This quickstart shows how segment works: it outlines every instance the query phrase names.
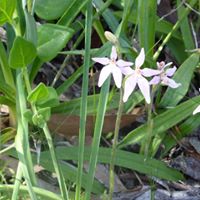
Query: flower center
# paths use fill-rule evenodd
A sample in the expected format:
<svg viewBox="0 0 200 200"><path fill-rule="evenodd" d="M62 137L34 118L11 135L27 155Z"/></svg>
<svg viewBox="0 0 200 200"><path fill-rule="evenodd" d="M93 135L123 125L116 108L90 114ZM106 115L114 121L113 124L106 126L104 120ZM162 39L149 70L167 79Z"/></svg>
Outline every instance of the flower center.
<svg viewBox="0 0 200 200"><path fill-rule="evenodd" d="M141 69L138 67L136 67L135 70L136 75L141 75Z"/></svg>
<svg viewBox="0 0 200 200"><path fill-rule="evenodd" d="M116 61L113 59L111 59L110 62L111 65L116 65Z"/></svg>

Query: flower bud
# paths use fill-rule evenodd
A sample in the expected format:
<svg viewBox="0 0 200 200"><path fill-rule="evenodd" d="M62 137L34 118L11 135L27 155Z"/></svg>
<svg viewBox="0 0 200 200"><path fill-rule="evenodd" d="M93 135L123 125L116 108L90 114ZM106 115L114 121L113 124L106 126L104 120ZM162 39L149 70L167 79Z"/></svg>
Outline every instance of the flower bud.
<svg viewBox="0 0 200 200"><path fill-rule="evenodd" d="M105 31L104 36L105 34L106 39L114 44L117 44L118 42L118 40L116 36L112 33L108 31Z"/></svg>

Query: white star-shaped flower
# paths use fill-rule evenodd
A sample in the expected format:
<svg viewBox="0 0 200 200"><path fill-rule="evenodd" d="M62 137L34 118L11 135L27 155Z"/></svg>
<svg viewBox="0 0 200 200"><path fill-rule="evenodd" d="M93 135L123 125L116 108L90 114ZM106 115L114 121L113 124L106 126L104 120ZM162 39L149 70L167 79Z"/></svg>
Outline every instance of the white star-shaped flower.
<svg viewBox="0 0 200 200"><path fill-rule="evenodd" d="M112 74L116 85L119 89L121 87L122 79L122 73L125 73L126 69L125 68L129 67L134 64L132 62L128 62L121 59L117 60L117 52L115 46L113 46L111 52L110 59L106 57L97 58L99 57L92 58L92 60L103 65L105 65L101 71L100 74L98 84L99 87L101 87L110 74Z"/></svg>
<svg viewBox="0 0 200 200"><path fill-rule="evenodd" d="M145 58L145 53L143 48L142 48L140 53L136 59L135 62L135 70L131 69L130 67L126 69L125 75L127 75L125 82L124 91L123 101L126 102L131 94L134 90L137 84L146 101L149 105L151 99L150 96L150 86L148 80L145 78L143 77L151 77L151 76L159 74L160 72L159 70L155 70L148 68L141 69L139 68L143 65Z"/></svg>

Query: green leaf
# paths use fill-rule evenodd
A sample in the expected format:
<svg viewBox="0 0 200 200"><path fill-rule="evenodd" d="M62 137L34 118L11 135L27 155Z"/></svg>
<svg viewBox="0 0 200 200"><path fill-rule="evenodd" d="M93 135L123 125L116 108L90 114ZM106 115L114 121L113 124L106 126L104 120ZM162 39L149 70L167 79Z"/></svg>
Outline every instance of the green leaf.
<svg viewBox="0 0 200 200"><path fill-rule="evenodd" d="M142 47L144 47L145 51L145 52L149 52L152 57L153 55L153 48L155 40L155 33L156 15L156 8L157 2L156 0L153 0L149 1L138 1L138 30L140 45Z"/></svg>
<svg viewBox="0 0 200 200"><path fill-rule="evenodd" d="M78 169L73 166L65 162L59 162L59 165L63 173L65 180L68 180L72 182L73 184L76 180L77 170ZM40 159L40 165L44 167L46 169L52 172L55 172L55 170L52 163L52 159L50 155L49 151L45 151L47 152L41 152ZM93 188L92 192L97 194L101 194L103 193L105 189L103 185L98 181L95 179L94 181ZM85 188L88 183L87 180L87 174L85 173L83 173L82 180L82 187ZM34 163L38 162L37 161L37 159L36 155L32 155ZM59 157L58 153L61 151L57 150L56 151L56 155ZM13 153L11 155L15 156L13 154ZM78 156L76 159L77 160Z"/></svg>
<svg viewBox="0 0 200 200"><path fill-rule="evenodd" d="M15 90L14 89L4 82L0 80L0 92L1 92L14 103L15 103L15 95L16 97Z"/></svg>
<svg viewBox="0 0 200 200"><path fill-rule="evenodd" d="M26 11L25 12L26 28L26 38L27 40L32 42L36 47L37 45L37 31L36 22L34 18L31 14Z"/></svg>
<svg viewBox="0 0 200 200"><path fill-rule="evenodd" d="M48 190L42 189L41 187L37 187L33 186L33 190L37 195L38 199L47 200L62 200L62 198L58 195L53 192L52 192ZM12 194L13 190L15 189L15 185L7 184L2 184L4 185L0 185L0 192L4 193L5 191L6 193L7 194ZM20 190L20 198L23 199L26 198L27 200L26 196L27 197L29 190L28 192L28 187L25 185L20 185L19 192ZM6 200L2 197L2 196L1 195L2 199ZM23 194L25 197L23 198ZM11 198L10 196L9 200Z"/></svg>
<svg viewBox="0 0 200 200"><path fill-rule="evenodd" d="M28 122L32 123L33 112L29 109L27 109L23 114L23 115L27 120Z"/></svg>
<svg viewBox="0 0 200 200"><path fill-rule="evenodd" d="M176 139L170 134L166 135L165 140L164 138L163 144L165 148L164 147L164 152L162 152L162 156L166 155L171 148L177 144L177 141L180 141L182 138L187 136L195 132L192 132L199 127L200 121L200 114L196 114L195 116L192 116L189 118L179 126L177 130L179 130L175 134Z"/></svg>
<svg viewBox="0 0 200 200"><path fill-rule="evenodd" d="M187 15L186 17L184 17L181 23L180 27L182 35L183 40L185 45L185 49L189 50L194 49L195 49L195 46L193 37L191 29ZM181 5L181 1L179 0L177 0L177 6L181 6L177 9L178 13L177 11L178 15L178 18L181 19L182 15L185 11L185 9L186 9L184 5Z"/></svg>
<svg viewBox="0 0 200 200"><path fill-rule="evenodd" d="M41 128L45 128L44 127L46 123L50 118L51 114L51 110L50 107L45 107L47 108L43 108L39 109L37 113L33 115L32 119L33 123L34 124L39 127Z"/></svg>
<svg viewBox="0 0 200 200"><path fill-rule="evenodd" d="M199 96L194 98L193 98L179 105L172 109L168 110L165 112L153 118L153 128L152 137L165 131L174 126L189 116L192 115L194 109L199 105L200 98ZM121 148L130 144L132 144L140 142L144 139L145 135L148 134L148 128L147 124L146 124L137 128L132 131L120 142L119 147L120 148Z"/></svg>
<svg viewBox="0 0 200 200"><path fill-rule="evenodd" d="M185 47L183 42L182 40L178 40L174 38L170 38L172 39L168 41L166 45L167 45L167 46L170 50L171 53L175 58L178 64L181 64L187 59L188 55L185 51Z"/></svg>
<svg viewBox="0 0 200 200"><path fill-rule="evenodd" d="M119 24L118 21L115 16L114 16L112 11L108 8L102 13L102 15L109 27L114 34L115 32L116 31ZM101 0L93 0L93 2L95 6L96 9L99 10L104 6L104 2Z"/></svg>
<svg viewBox="0 0 200 200"><path fill-rule="evenodd" d="M46 122L50 119L51 115L51 111L50 107L45 107L47 108L41 108L38 110L38 114L41 115L42 115L43 118Z"/></svg>
<svg viewBox="0 0 200 200"><path fill-rule="evenodd" d="M8 23L12 24L12 16L16 6L16 0L0 0L0 25L2 25L7 22L10 22Z"/></svg>
<svg viewBox="0 0 200 200"><path fill-rule="evenodd" d="M70 3L67 7L67 9L65 9L65 11L61 18L59 19L58 24L62 25L69 26L75 18L81 11L81 9L85 6L88 1L89 0L78 0L74 1L70 1Z"/></svg>
<svg viewBox="0 0 200 200"><path fill-rule="evenodd" d="M71 2L73 2L74 1L66 0L58 0L54 1L50 0L36 0L35 7L35 11L38 16L43 19L48 20L52 20L57 19L68 9Z"/></svg>
<svg viewBox="0 0 200 200"><path fill-rule="evenodd" d="M59 99L58 95L56 91L53 87L47 87L48 91L48 97L46 99L39 101L36 102L36 105L40 107L53 107L59 105Z"/></svg>
<svg viewBox="0 0 200 200"><path fill-rule="evenodd" d="M78 98L65 102L59 104L59 105L52 108L52 113L61 113L70 114L79 115L80 113L80 106L81 98ZM97 111L97 107L93 105L97 105L98 101L99 101L100 95L98 94L96 95L91 95L87 97L88 105L87 109L87 113L96 113ZM107 110L111 110L115 108L118 108L119 98L119 94L116 94L111 100L108 104L107 109Z"/></svg>
<svg viewBox="0 0 200 200"><path fill-rule="evenodd" d="M16 37L16 40L15 38L14 43L10 53L9 59L9 63L12 68L16 69L18 68L25 67L33 61L33 60L36 56L36 51L37 53L35 46L30 42L26 40L21 37Z"/></svg>
<svg viewBox="0 0 200 200"><path fill-rule="evenodd" d="M73 30L68 28L64 26L52 24L45 24L38 27L38 48L37 46L38 54L39 58L44 61L49 61L55 57L62 48L64 48L66 44L72 36L73 34Z"/></svg>
<svg viewBox="0 0 200 200"><path fill-rule="evenodd" d="M157 15L156 17L156 22L155 26L156 34L157 36L161 37L161 35L165 34L165 35L169 33L171 30L173 26L174 25L164 19L160 20L158 19L160 19ZM132 13L129 18L129 22L134 23L132 24L137 24L137 15L134 13L137 13L137 10L134 10L133 8ZM175 31L172 36L172 37L177 39L180 40L181 40L181 35L179 31ZM116 11L115 14L117 17L117 18L121 19L122 13L121 11Z"/></svg>
<svg viewBox="0 0 200 200"><path fill-rule="evenodd" d="M176 106L181 99L184 98L184 97L188 90L192 77L193 73L195 69L198 64L199 60L199 54L194 53L181 65L173 77L173 78L176 82L181 83L181 86L175 89L168 87L168 88L163 97L161 100L160 105L162 107L172 107Z"/></svg>
<svg viewBox="0 0 200 200"><path fill-rule="evenodd" d="M8 58L7 53L3 44L1 40L0 41L0 62L1 72L1 76L3 76L1 80L3 82L5 81L6 84L10 86L10 87L14 89L15 87L15 85L13 75L8 63ZM10 37L8 37L10 32L7 29L7 32L8 36L7 34L8 39L10 39Z"/></svg>
<svg viewBox="0 0 200 200"><path fill-rule="evenodd" d="M6 128L2 130L1 129L0 142L0 147L1 149L1 145L5 144L9 141L13 139L14 139L14 138L16 135L16 129L12 128L13 127L9 127L7 128Z"/></svg>
<svg viewBox="0 0 200 200"><path fill-rule="evenodd" d="M49 93L48 89L45 85L44 83L40 83L35 89L34 87L34 91L33 89L29 95L28 94L27 100L32 103L37 103L35 102L46 100L44 99L48 98Z"/></svg>
<svg viewBox="0 0 200 200"><path fill-rule="evenodd" d="M167 167L165 163L162 162L155 159L149 158L145 159L145 157L146 156L121 150L117 150L116 156L115 165L133 170L152 176L156 176L156 177L168 180L174 181L183 179L183 177L181 173L174 169ZM78 148L76 147L61 147L56 149L57 155L58 155L58 159L63 160L77 160L78 158ZM110 163L111 155L111 149L109 148L100 148L99 150L98 159L98 163L103 163L107 164ZM84 160L88 161L90 157L91 147L86 147L85 149L84 156ZM46 157L48 160L48 156L49 152L42 152L41 155L41 159L45 159Z"/></svg>

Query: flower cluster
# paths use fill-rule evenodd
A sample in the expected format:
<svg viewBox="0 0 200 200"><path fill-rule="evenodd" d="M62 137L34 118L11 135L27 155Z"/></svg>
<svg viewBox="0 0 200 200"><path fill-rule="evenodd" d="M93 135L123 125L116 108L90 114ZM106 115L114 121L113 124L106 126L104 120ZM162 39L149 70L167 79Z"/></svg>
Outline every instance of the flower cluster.
<svg viewBox="0 0 200 200"><path fill-rule="evenodd" d="M111 73L113 77L116 85L119 89L121 87L123 75L125 76L124 91L123 101L126 102L131 94L134 90L137 84L146 101L149 104L151 100L150 95L150 85L160 84L166 85L170 87L175 88L179 87L181 84L174 81L169 77L172 77L176 70L176 67L165 69L172 63L166 64L163 62L157 63L158 69L154 70L155 69L146 68L140 69L145 60L145 53L143 47L141 50L135 61L135 69L130 68L133 64L132 62L128 62L121 59L117 60L117 52L115 46L113 46L111 52L110 59L106 57L98 58L96 57L91 59L105 66L103 68L101 71L98 83L98 86L101 87L104 82ZM151 77L154 76L150 83L145 77Z"/></svg>

